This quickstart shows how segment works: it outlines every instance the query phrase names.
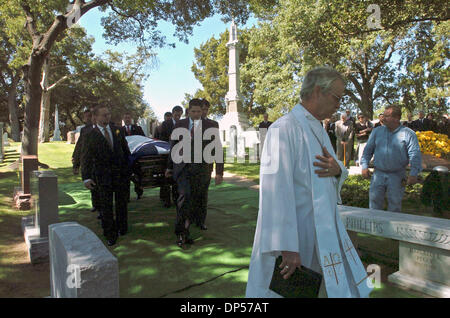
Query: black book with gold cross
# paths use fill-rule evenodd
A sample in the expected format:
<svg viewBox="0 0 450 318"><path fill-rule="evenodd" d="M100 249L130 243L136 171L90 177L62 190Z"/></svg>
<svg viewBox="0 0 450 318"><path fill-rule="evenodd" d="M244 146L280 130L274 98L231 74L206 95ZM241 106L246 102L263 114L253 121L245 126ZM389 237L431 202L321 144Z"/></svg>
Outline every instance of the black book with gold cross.
<svg viewBox="0 0 450 318"><path fill-rule="evenodd" d="M280 272L281 270L279 267L282 261L282 256L279 256L276 261L271 282L269 289L286 298L317 298L318 296L322 280L322 274L316 272L301 265L301 269L296 268L293 274L288 279L284 279Z"/></svg>

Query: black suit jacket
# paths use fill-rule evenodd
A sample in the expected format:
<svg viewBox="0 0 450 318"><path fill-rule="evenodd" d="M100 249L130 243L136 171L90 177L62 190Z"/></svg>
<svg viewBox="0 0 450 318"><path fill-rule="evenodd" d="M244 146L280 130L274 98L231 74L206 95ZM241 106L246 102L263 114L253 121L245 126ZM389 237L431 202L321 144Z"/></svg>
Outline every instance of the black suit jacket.
<svg viewBox="0 0 450 318"><path fill-rule="evenodd" d="M169 120L165 120L161 125L161 128L159 134L159 139L168 142L170 142L170 137L173 130L175 126L172 119L167 119Z"/></svg>
<svg viewBox="0 0 450 318"><path fill-rule="evenodd" d="M266 123L264 121L259 124L259 129L263 129L264 128L268 129L272 123L273 122L269 121Z"/></svg>
<svg viewBox="0 0 450 318"><path fill-rule="evenodd" d="M97 126L86 135L82 160L82 176L83 180L92 179L99 186L108 186L112 185L112 178L115 177L125 181L129 178L130 172L128 166L128 160L130 153L125 137L120 128L110 125L113 136L113 149L111 149L106 139Z"/></svg>
<svg viewBox="0 0 450 318"><path fill-rule="evenodd" d="M83 150L83 146L84 140L87 134L93 129L94 125L90 123L81 128L79 137L75 146L74 151L72 156L73 160L73 167L75 168L79 168L81 163L81 159Z"/></svg>
<svg viewBox="0 0 450 318"><path fill-rule="evenodd" d="M413 121L414 126L416 131L426 131L431 130L431 122L427 118L423 118L423 122L419 119Z"/></svg>
<svg viewBox="0 0 450 318"><path fill-rule="evenodd" d="M138 135L145 136L145 135L142 128L139 126L135 124L133 124L129 126L131 126L130 133L127 132L126 126L123 126L120 128L124 135L125 136L129 136Z"/></svg>
<svg viewBox="0 0 450 318"><path fill-rule="evenodd" d="M172 159L172 151L175 145L182 140L182 137L178 138L178 139L170 141L171 151L168 160L168 169L173 169L173 178L176 180L188 163L184 162L178 163L174 163ZM212 128L218 128L218 123L212 120L206 119L202 119L202 136L207 129ZM188 117L179 121L175 125L173 130L179 128L184 128L189 130L189 125L190 121ZM223 168L224 164L222 159L222 162L216 164L216 174L223 175ZM202 137L202 155L203 151L208 144L212 142L211 140L205 140L204 141ZM192 138L191 143L191 149L192 153L191 158L191 163L194 163L193 156L194 158L194 142ZM203 157L202 163L204 163L206 169L210 169L210 163L206 163Z"/></svg>
<svg viewBox="0 0 450 318"><path fill-rule="evenodd" d="M224 167L224 161L222 157L222 161L218 163L217 161L216 164L216 174L218 175L222 175L223 177ZM208 118L205 118L208 123L208 128L215 128L219 129L219 125L217 121L212 120ZM211 162L210 167L210 168L211 173L213 169L213 165ZM222 147L222 145L219 138L220 147ZM213 138L212 140L214 140Z"/></svg>

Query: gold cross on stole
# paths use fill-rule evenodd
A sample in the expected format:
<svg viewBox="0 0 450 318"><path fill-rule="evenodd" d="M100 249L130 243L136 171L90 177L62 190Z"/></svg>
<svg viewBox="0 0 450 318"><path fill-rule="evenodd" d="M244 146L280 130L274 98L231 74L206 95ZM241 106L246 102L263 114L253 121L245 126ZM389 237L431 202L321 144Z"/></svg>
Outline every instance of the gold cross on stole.
<svg viewBox="0 0 450 318"><path fill-rule="evenodd" d="M337 285L339 284L337 275L336 270L336 266L343 263L342 262L342 261L337 261L333 260L333 256L338 256L338 260L339 260L339 255L340 254L336 253L332 255L330 252L330 257L331 261L328 260L327 256L324 256L324 268L330 267L331 266L334 273Z"/></svg>
<svg viewBox="0 0 450 318"><path fill-rule="evenodd" d="M347 252L351 255L353 260L354 260L354 261L356 265L356 261L352 252L352 249L355 249L353 245L347 240L345 242L345 249L346 247L345 253L347 253Z"/></svg>

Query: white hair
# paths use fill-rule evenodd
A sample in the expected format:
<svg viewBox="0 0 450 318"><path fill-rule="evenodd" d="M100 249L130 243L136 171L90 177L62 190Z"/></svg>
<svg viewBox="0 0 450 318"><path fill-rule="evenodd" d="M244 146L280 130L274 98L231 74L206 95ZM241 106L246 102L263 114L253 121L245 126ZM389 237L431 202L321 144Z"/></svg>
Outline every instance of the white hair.
<svg viewBox="0 0 450 318"><path fill-rule="evenodd" d="M345 80L341 74L332 68L328 67L317 67L307 73L303 81L302 86L300 93L301 100L308 100L313 91L315 86L320 86L321 91L325 93L329 91L332 84L336 79L338 79L345 83Z"/></svg>

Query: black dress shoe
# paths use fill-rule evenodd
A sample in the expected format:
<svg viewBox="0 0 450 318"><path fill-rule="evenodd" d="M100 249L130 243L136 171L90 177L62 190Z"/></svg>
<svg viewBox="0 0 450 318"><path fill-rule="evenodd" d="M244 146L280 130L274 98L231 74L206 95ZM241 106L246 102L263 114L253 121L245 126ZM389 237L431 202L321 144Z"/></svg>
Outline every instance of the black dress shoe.
<svg viewBox="0 0 450 318"><path fill-rule="evenodd" d="M185 243L185 237L182 233L181 235L177 235L177 239L176 243L179 247L183 247L183 246Z"/></svg>
<svg viewBox="0 0 450 318"><path fill-rule="evenodd" d="M107 244L108 246L112 246L116 244L116 239L112 240L107 240Z"/></svg>
<svg viewBox="0 0 450 318"><path fill-rule="evenodd" d="M98 210L96 209L98 208L94 207L89 211L91 212L95 212Z"/></svg>
<svg viewBox="0 0 450 318"><path fill-rule="evenodd" d="M99 213L97 217L98 220L102 220L102 214Z"/></svg>
<svg viewBox="0 0 450 318"><path fill-rule="evenodd" d="M186 236L185 241L186 244L194 244L194 240L188 236Z"/></svg>
<svg viewBox="0 0 450 318"><path fill-rule="evenodd" d="M127 234L127 231L120 231L117 233L121 236L123 236Z"/></svg>
<svg viewBox="0 0 450 318"><path fill-rule="evenodd" d="M200 225L200 229L206 231L208 229L206 225L202 224Z"/></svg>

